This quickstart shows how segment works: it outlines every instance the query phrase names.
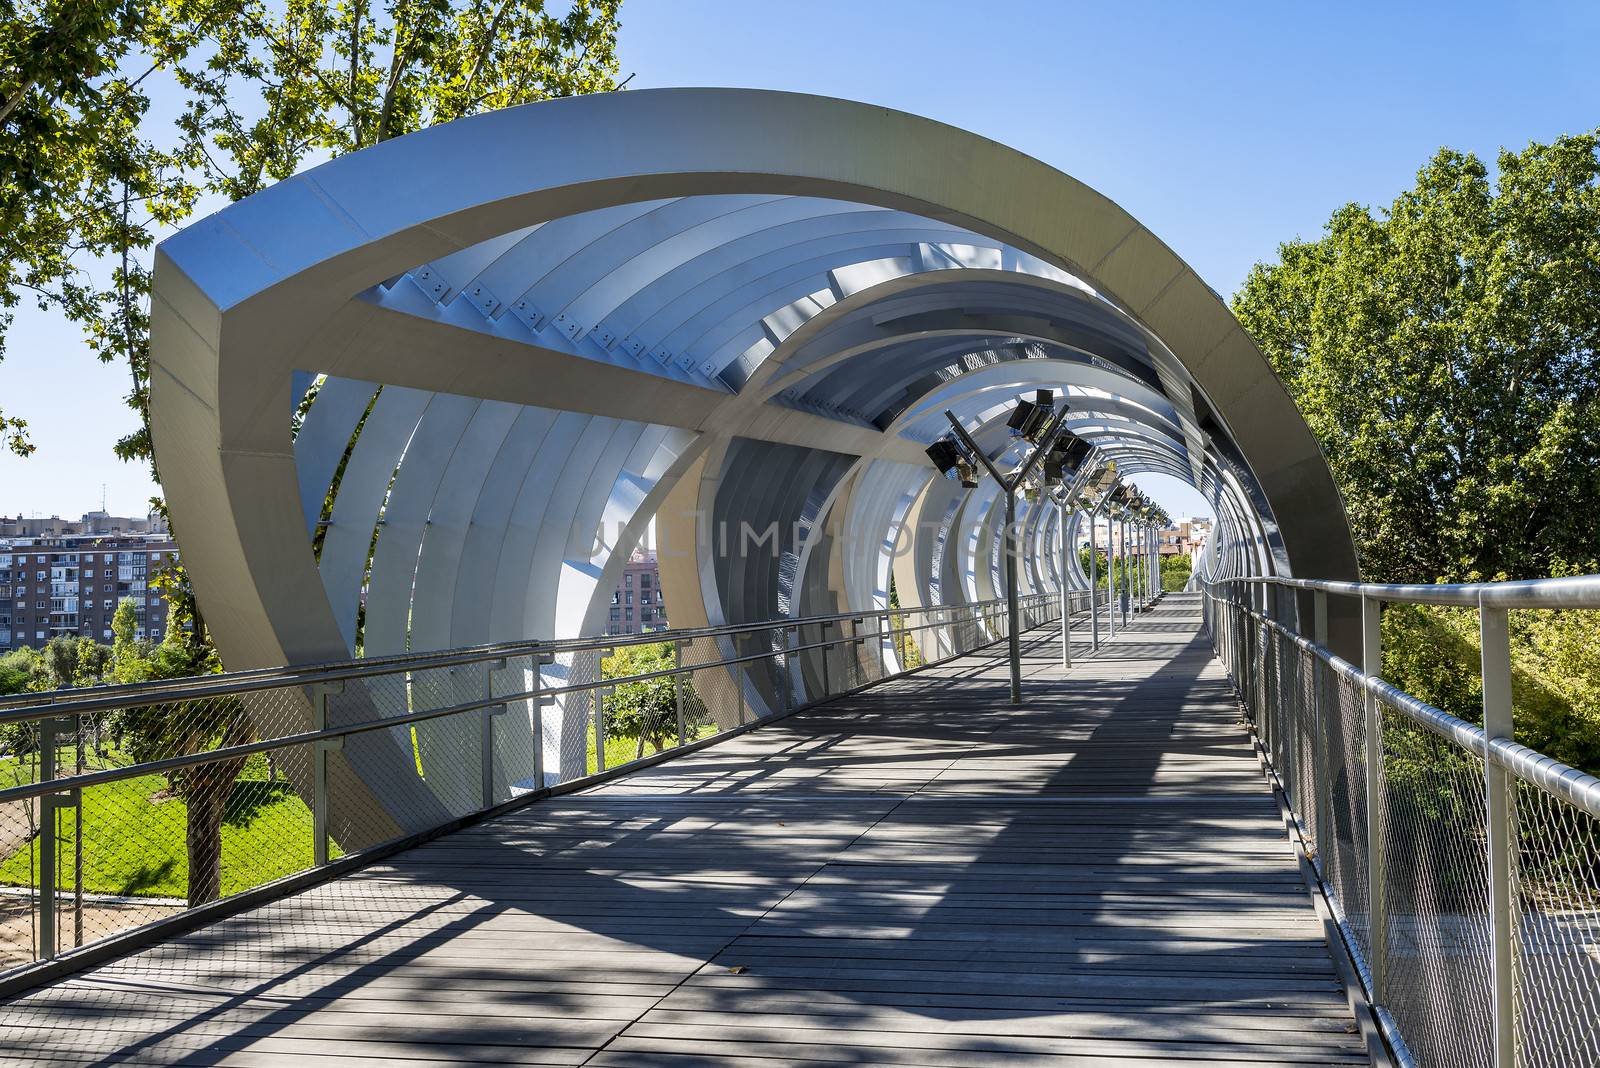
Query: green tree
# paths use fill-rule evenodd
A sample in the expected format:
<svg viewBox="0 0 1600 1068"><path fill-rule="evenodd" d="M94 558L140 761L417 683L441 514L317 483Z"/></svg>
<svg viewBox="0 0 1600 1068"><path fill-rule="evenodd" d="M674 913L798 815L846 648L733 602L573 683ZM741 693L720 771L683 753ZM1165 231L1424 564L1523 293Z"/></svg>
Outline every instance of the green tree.
<svg viewBox="0 0 1600 1068"><path fill-rule="evenodd" d="M254 736L242 703L237 697L213 697L189 702L160 702L121 709L113 726L129 756L140 762L196 753L242 744ZM185 838L188 867L188 901L193 906L216 899L221 893L221 832L227 802L247 758L231 757L176 769L165 774L171 793L184 801L186 816ZM193 676L221 671L214 651L201 635L181 624L182 606L176 602L169 605L167 635L159 645L138 638L137 602L124 598L113 616L112 674L117 681L126 683Z"/></svg>
<svg viewBox="0 0 1600 1068"><path fill-rule="evenodd" d="M0 655L0 696L9 696L28 692L36 688L33 682L43 671L34 650L25 647ZM0 725L0 752L12 756L22 756L32 752L37 746L37 730L32 724L15 723Z"/></svg>
<svg viewBox="0 0 1600 1068"><path fill-rule="evenodd" d="M1255 267L1233 308L1278 371L1321 443L1348 509L1365 579L1396 582L1536 577L1596 571L1600 547L1590 516L1600 493L1600 130L1500 154L1494 174L1475 156L1442 149L1419 173L1415 184L1381 213L1350 204L1335 212L1320 239L1283 244L1276 262ZM1592 636L1600 612L1516 612L1511 617L1517 739L1587 771L1600 769L1600 664ZM1475 612L1396 605L1383 613L1384 677L1403 689L1469 722L1481 715Z"/></svg>
<svg viewBox="0 0 1600 1068"><path fill-rule="evenodd" d="M183 223L201 202L241 199L308 166L428 126L509 105L615 89L620 0L575 0L562 6L527 0L0 0L0 358L13 309L24 296L78 324L97 358L127 366L136 426L115 445L121 459L148 462L157 480L148 421L149 250L158 234ZM33 451L24 420L0 410L0 445L23 456ZM176 121L149 119L152 88L160 85L178 102ZM175 593L189 600L180 574Z"/></svg>
<svg viewBox="0 0 1600 1068"><path fill-rule="evenodd" d="M605 705L607 737L637 739L635 759L643 755L646 742L658 753L675 742L678 736L677 685L683 684L685 728L690 738L696 737L701 726L710 721L709 717L688 676L667 676L616 684ZM602 661L602 677L608 679L628 678L671 670L675 667L671 647L667 642L621 646Z"/></svg>
<svg viewBox="0 0 1600 1068"><path fill-rule="evenodd" d="M148 424L148 251L158 231L180 223L206 198L239 199L316 162L430 125L513 104L615 88L619 0L575 0L553 13L539 0L0 0L0 316L25 296L81 325L99 359L123 361L130 371L129 405L140 415L137 427L116 446L121 458L151 460ZM0 444L25 455L30 449L22 421L0 412ZM179 102L176 119L150 119L151 90L164 85ZM0 343L11 320L0 317Z"/></svg>
<svg viewBox="0 0 1600 1068"><path fill-rule="evenodd" d="M1496 177L1473 155L1443 149L1419 172L1415 184L1380 213L1352 204L1335 212L1320 239L1282 244L1277 262L1257 265L1232 303L1236 313L1278 371L1322 445L1349 510L1365 577L1379 582L1549 575L1561 561L1593 561L1599 554L1590 514L1600 494L1600 157L1596 131L1499 154Z"/></svg>
<svg viewBox="0 0 1600 1068"><path fill-rule="evenodd" d="M151 0L0 0L0 357L13 310L25 297L83 324L90 344L105 358L112 356L104 324L129 279L122 277L121 252L149 245L148 223L170 223L189 199L181 179L163 166L163 156L138 132L149 105L147 78L173 54L166 21L148 17L161 3ZM22 456L32 452L23 420L0 413L0 445ZM86 268L112 258L98 282L90 280Z"/></svg>
<svg viewBox="0 0 1600 1068"><path fill-rule="evenodd" d="M31 683L35 673L35 652L29 648L19 648L0 656L0 695L13 695L27 692L31 687Z"/></svg>

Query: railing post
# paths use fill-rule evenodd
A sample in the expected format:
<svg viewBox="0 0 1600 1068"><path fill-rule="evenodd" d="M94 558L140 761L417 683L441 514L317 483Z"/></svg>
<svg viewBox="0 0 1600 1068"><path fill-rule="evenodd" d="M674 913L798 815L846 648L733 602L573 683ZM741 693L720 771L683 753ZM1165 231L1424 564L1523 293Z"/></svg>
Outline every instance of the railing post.
<svg viewBox="0 0 1600 1068"><path fill-rule="evenodd" d="M832 650L832 646L827 635L833 621L825 620L819 624L819 632L821 648L823 690L822 697L826 699L831 693L831 686L829 666L829 655Z"/></svg>
<svg viewBox="0 0 1600 1068"><path fill-rule="evenodd" d="M487 705L479 711L481 808L487 809L494 804L494 717L506 707ZM494 698L493 685L494 671L505 669L506 661L502 659L485 662L483 699L491 702Z"/></svg>
<svg viewBox="0 0 1600 1068"><path fill-rule="evenodd" d="M39 868L38 886L39 908L38 935L38 958L46 960L56 958L58 951L57 922L57 825L56 812L58 795L53 792L39 796L38 864ZM48 718L39 721L40 782L51 782L57 775L58 720Z"/></svg>
<svg viewBox="0 0 1600 1068"><path fill-rule="evenodd" d="M327 762L329 752L342 749L343 737L332 739L320 739L312 744L313 785L313 853L315 866L325 866L329 860L329 800ZM312 688L313 704L313 730L320 732L327 729L327 699L330 694L343 693L344 681L313 684Z"/></svg>
<svg viewBox="0 0 1600 1068"><path fill-rule="evenodd" d="M534 781L536 790L546 788L543 743L543 709L552 699L544 693L543 666L555 662L555 654L551 652L535 652L532 658L534 678L534 692L530 702L532 711L531 722L534 759Z"/></svg>
<svg viewBox="0 0 1600 1068"><path fill-rule="evenodd" d="M731 664L733 682L737 691L738 709L738 721L741 726L747 722L747 702L745 690L745 666L742 662ZM730 637L730 643L733 647L735 657L739 656L737 644Z"/></svg>
<svg viewBox="0 0 1600 1068"><path fill-rule="evenodd" d="M1329 691L1330 674L1319 656L1311 654L1312 686L1313 778L1311 789L1315 802L1315 825L1313 829L1317 862L1322 872L1327 871L1324 850L1331 840L1329 831L1331 804L1324 801L1324 789L1331 802L1332 782L1329 730L1332 711L1336 706ZM1316 589L1313 593L1313 642L1326 648L1328 640L1327 593Z"/></svg>
<svg viewBox="0 0 1600 1068"><path fill-rule="evenodd" d="M606 757L606 724L605 701L615 690L611 686L599 686L592 691L595 711L594 717L596 745L596 773L602 773L607 770Z"/></svg>
<svg viewBox="0 0 1600 1068"><path fill-rule="evenodd" d="M1489 908L1492 955L1492 1014L1493 1025L1492 1068L1514 1068L1516 1038L1515 973L1515 950L1519 923L1516 887L1516 806L1513 782L1503 766L1486 750L1485 771ZM1507 609L1484 606L1479 598L1483 724L1487 740L1513 738L1511 658Z"/></svg>
<svg viewBox="0 0 1600 1068"><path fill-rule="evenodd" d="M1375 1006L1385 1003L1388 947L1387 884L1384 827L1382 817L1384 782L1384 754L1381 707L1371 691L1363 686L1366 781L1366 840L1367 850L1370 958L1367 962L1372 985L1371 997ZM1366 676L1379 676L1381 672L1381 601L1363 594L1361 598L1362 624L1362 670Z"/></svg>

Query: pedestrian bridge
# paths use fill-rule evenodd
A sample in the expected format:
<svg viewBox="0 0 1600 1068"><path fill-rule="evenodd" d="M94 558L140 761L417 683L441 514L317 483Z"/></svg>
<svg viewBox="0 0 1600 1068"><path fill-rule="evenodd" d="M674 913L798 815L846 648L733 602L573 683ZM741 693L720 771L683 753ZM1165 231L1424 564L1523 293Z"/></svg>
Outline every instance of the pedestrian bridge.
<svg viewBox="0 0 1600 1068"><path fill-rule="evenodd" d="M1154 235L1097 191L976 134L866 104L749 90L660 90L552 101L456 121L329 161L197 222L157 249L151 316L151 437L196 606L230 673L0 700L13 781L0 783L0 992L8 1064L490 1064L1087 1066L1399 1063L1451 1068L1600 1065L1600 781L1515 743L1509 611L1600 610L1600 577L1432 588L1362 584L1340 497L1314 436L1222 299ZM1481 713L1466 723L1383 682L1381 611L1393 603L1452 607L1479 622ZM1206 496L1216 521L1186 593L1162 592L1160 512L1138 487L1145 476L1177 477ZM76 559L61 559L59 626L74 627ZM630 586L630 560L656 548L660 582Z"/></svg>
<svg viewBox="0 0 1600 1068"><path fill-rule="evenodd" d="M1031 634L1025 649L1026 704L1009 705L1006 662L991 649L956 658L602 784L505 813L334 880L155 945L13 1001L0 1011L11 1063L199 1065L550 1064L726 1066L819 1063L925 1065L1368 1064L1367 1048L1296 848L1225 673L1202 635L1199 596L1173 595L1065 672L1053 632Z"/></svg>

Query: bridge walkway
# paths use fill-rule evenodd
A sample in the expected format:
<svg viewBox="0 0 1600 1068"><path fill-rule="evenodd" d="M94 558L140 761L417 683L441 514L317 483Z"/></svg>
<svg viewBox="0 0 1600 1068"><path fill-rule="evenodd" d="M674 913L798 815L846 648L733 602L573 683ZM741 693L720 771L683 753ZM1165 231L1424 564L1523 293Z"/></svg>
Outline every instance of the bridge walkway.
<svg viewBox="0 0 1600 1068"><path fill-rule="evenodd" d="M526 807L324 885L209 926L0 1006L5 1063L427 1068L428 1064L601 1065L613 1068L791 1068L827 1064L978 1068L1368 1063L1313 906L1223 672L1200 635L1197 600L1175 595L1064 674L1048 636L1029 643L1025 705L1009 708L1001 647L871 689L590 790Z"/></svg>

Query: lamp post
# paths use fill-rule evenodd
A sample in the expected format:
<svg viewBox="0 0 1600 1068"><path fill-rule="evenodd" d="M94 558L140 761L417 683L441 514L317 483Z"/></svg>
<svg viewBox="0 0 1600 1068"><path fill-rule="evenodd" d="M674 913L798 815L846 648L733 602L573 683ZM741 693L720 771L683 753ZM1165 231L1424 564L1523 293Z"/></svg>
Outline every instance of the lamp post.
<svg viewBox="0 0 1600 1068"><path fill-rule="evenodd" d="M1070 601L1067 578L1067 530L1064 498L1058 496L1055 500L1057 516L1059 559L1059 579L1058 584L1061 619L1062 665L1063 669L1071 667L1070 642Z"/></svg>
<svg viewBox="0 0 1600 1068"><path fill-rule="evenodd" d="M1021 704L1020 615L1017 587L1017 558L1020 553L1020 540L1016 529L1015 510L1016 492L1042 457L1049 451L1065 422L1067 410L1065 406L1051 418L1038 444L1009 477L1003 475L971 437L951 410L944 413L959 438L973 457L979 460L1001 487L1005 500L1005 581L1008 617L1008 639L1010 666L1010 697L1012 705Z"/></svg>

